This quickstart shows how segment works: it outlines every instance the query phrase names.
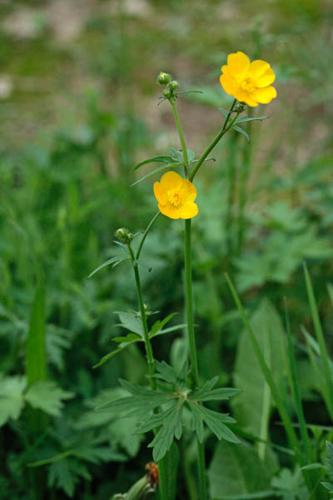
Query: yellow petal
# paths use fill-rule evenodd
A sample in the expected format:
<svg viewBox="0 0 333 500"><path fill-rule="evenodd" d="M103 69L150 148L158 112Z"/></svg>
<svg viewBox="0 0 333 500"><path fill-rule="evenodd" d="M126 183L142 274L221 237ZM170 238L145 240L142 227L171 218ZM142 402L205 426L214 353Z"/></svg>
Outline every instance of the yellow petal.
<svg viewBox="0 0 333 500"><path fill-rule="evenodd" d="M186 203L182 208L180 212L181 214L181 218L184 219L189 219L195 217L199 212L198 206L196 203L190 202L188 203Z"/></svg>
<svg viewBox="0 0 333 500"><path fill-rule="evenodd" d="M268 86L272 84L275 80L275 74L271 67L270 67L256 80L257 87L261 87L260 88Z"/></svg>
<svg viewBox="0 0 333 500"><path fill-rule="evenodd" d="M182 191L182 195L183 195L186 202L194 202L195 199L197 195L197 191L194 185L189 180L185 179L183 181Z"/></svg>
<svg viewBox="0 0 333 500"><path fill-rule="evenodd" d="M228 67L231 73L236 74L242 73L248 70L248 69L250 65L250 61L247 55L240 51L238 51L238 52L230 54L227 59L228 65Z"/></svg>
<svg viewBox="0 0 333 500"><path fill-rule="evenodd" d="M166 194L162 188L160 182L155 182L153 186L154 194L157 201L162 204L165 204L167 200Z"/></svg>
<svg viewBox="0 0 333 500"><path fill-rule="evenodd" d="M278 95L275 88L271 86L263 88L259 89L258 89L253 92L253 98L257 100L259 103L266 104L267 104Z"/></svg>
<svg viewBox="0 0 333 500"><path fill-rule="evenodd" d="M246 104L252 107L256 107L258 104L254 97L253 93L251 93L251 94L240 89L237 89L237 90L234 95L234 96L238 101Z"/></svg>
<svg viewBox="0 0 333 500"><path fill-rule="evenodd" d="M174 189L176 188L182 183L183 179L179 174L173 171L169 171L162 175L162 176L160 180L160 183L163 190Z"/></svg>
<svg viewBox="0 0 333 500"><path fill-rule="evenodd" d="M259 77L265 73L268 68L269 70L270 66L266 61L260 60L253 60L250 65L249 72L255 77Z"/></svg>
<svg viewBox="0 0 333 500"><path fill-rule="evenodd" d="M235 85L232 79L226 74L222 74L220 77L220 83L226 93L230 95L234 95L235 89Z"/></svg>
<svg viewBox="0 0 333 500"><path fill-rule="evenodd" d="M161 213L166 216L172 219L176 220L181 218L181 212L179 208L172 207L170 204L164 205L158 204L158 207Z"/></svg>

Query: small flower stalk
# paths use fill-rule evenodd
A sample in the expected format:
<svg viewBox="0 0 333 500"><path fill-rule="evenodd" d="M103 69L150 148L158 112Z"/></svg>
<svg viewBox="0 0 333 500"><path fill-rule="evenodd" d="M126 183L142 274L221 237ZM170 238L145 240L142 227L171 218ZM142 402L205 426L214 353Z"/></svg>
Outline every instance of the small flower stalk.
<svg viewBox="0 0 333 500"><path fill-rule="evenodd" d="M205 438L208 431L218 438L234 443L240 441L229 426L235 422L230 416L205 406L210 401L226 400L238 393L236 389L217 387L219 374L211 380L203 380L200 371L194 313L192 265L192 225L200 215L199 203L204 203L204 193L201 193L197 204L197 191L194 181L199 171L203 171L210 154L229 131L239 132L243 121L252 121L251 114L243 119L242 114L250 108L269 103L278 96L274 87L275 75L269 63L262 60L251 61L247 55L239 51L229 55L221 70L220 83L225 92L233 99L217 134L197 157L188 147L177 105L177 99L181 94L178 83L169 73L161 72L156 81L162 88L162 99L170 104L179 138L179 149L168 155L154 157L139 164L136 169L149 163L157 163L162 167L144 176L142 181L153 175L157 176L152 187L158 211L154 216L143 233L132 233L128 228L120 228L114 233L118 243L124 251L124 257L112 258L98 269L110 264L114 267L124 261L131 263L137 294L137 307L141 325L133 331L124 320L123 326L129 330L128 337L120 337L117 353L135 343L142 346L146 355L149 386L137 386L122 380L121 385L128 395L105 404L100 408L118 412L119 416L138 417L138 432L153 434L149 446L152 450L153 459L159 466L150 464L145 475L125 495L115 498L138 499L159 487L161 500L167 500L170 488L167 470L178 465L173 460L171 450L175 442L181 439L184 432L192 433L197 445L197 488L199 500L209 500L205 460ZM170 219L172 224L184 224L184 297L186 324L185 330L188 349L188 360L179 372L164 360L156 360L153 348L162 336L172 331L185 329L183 324L166 329L174 314L152 321L145 303L140 274L140 259L146 239L160 215ZM114 357L112 352L106 359ZM183 418L186 410L187 418ZM190 420L191 426L186 428Z"/></svg>

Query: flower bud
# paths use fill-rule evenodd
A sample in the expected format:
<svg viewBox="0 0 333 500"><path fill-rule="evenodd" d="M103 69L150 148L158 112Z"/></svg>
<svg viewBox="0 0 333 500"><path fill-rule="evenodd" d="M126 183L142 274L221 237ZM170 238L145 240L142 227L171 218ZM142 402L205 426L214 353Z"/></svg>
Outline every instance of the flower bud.
<svg viewBox="0 0 333 500"><path fill-rule="evenodd" d="M172 89L168 88L166 88L163 92L163 96L167 99L168 99L172 98L173 94Z"/></svg>
<svg viewBox="0 0 333 500"><path fill-rule="evenodd" d="M125 244L129 244L132 240L133 238L133 234L126 228L120 228L116 230L115 235L116 239Z"/></svg>
<svg viewBox="0 0 333 500"><path fill-rule="evenodd" d="M157 79L157 82L162 85L167 85L170 81L171 83L171 75L165 72L160 72Z"/></svg>
<svg viewBox="0 0 333 500"><path fill-rule="evenodd" d="M173 80L168 83L168 87L173 91L177 89L179 85L177 81Z"/></svg>

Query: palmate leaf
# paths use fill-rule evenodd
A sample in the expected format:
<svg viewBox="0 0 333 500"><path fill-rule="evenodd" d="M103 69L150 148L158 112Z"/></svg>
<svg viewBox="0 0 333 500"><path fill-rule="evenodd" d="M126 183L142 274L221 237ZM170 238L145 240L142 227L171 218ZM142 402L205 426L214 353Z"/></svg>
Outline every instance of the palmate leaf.
<svg viewBox="0 0 333 500"><path fill-rule="evenodd" d="M48 485L51 489L58 488L62 489L69 497L72 497L74 493L76 484L78 483L81 477L87 480L90 480L90 475L86 466L77 460L69 458L58 462L56 462L51 465L49 469L48 480Z"/></svg>
<svg viewBox="0 0 333 500"><path fill-rule="evenodd" d="M121 385L126 391L130 393L130 396L126 396L116 400L112 400L109 402L105 402L96 408L99 411L107 411L116 412L124 418L134 416L145 418L149 412L170 401L175 396L167 392L155 391L140 386L134 385L122 380Z"/></svg>
<svg viewBox="0 0 333 500"><path fill-rule="evenodd" d="M25 395L26 400L34 409L39 409L48 414L55 417L60 415L63 405L63 401L73 397L72 393L65 391L60 388L52 381L39 381L31 385Z"/></svg>
<svg viewBox="0 0 333 500"><path fill-rule="evenodd" d="M26 386L26 381L24 377L15 376L15 377L0 378L0 427L6 423L10 419L17 419L20 415L24 405L24 398L23 393Z"/></svg>
<svg viewBox="0 0 333 500"><path fill-rule="evenodd" d="M203 425L204 423L219 440L223 439L229 442L236 443L240 442L236 435L224 424L229 423L234 423L235 421L232 417L209 409L195 402L191 402L190 405L193 421L193 428L197 434L199 440L202 442L203 438Z"/></svg>
<svg viewBox="0 0 333 500"><path fill-rule="evenodd" d="M204 425L219 439L224 439L233 443L239 443L238 437L226 426L236 421L228 415L217 412L203 406L202 401L225 400L239 392L235 389L225 388L214 388L219 378L215 377L193 392L185 386L185 382L179 379L179 375L175 369L166 363L157 363L157 371L156 378L173 386L171 391L152 390L145 387L134 385L122 380L121 385L130 395L104 403L96 409L102 411L111 411L113 415L118 414L124 418L135 417L141 421L137 429L140 434L155 430L155 436L149 446L153 448L153 457L155 461L161 460L173 444L174 439L180 439L183 431L182 415L184 407L192 414L192 426L197 434L200 441L204 440Z"/></svg>
<svg viewBox="0 0 333 500"><path fill-rule="evenodd" d="M153 458L155 462L159 462L163 458L167 452L171 447L174 440L175 439L179 440L181 437L183 428L182 423L182 412L183 406L182 402L178 402L172 406L167 414L165 411L163 420L161 421L162 425L152 441L148 446L153 448Z"/></svg>

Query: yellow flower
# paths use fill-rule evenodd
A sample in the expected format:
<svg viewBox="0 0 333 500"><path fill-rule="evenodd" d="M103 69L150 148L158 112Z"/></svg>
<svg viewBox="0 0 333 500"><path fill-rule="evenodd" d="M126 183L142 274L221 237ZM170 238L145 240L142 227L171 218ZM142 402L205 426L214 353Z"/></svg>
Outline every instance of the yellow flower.
<svg viewBox="0 0 333 500"><path fill-rule="evenodd" d="M197 195L196 187L188 180L182 177L177 173L173 171L168 171L161 177L160 182L154 182L154 194L158 203L158 207L161 213L172 219L190 219L194 217L198 214L198 206L194 201Z"/></svg>
<svg viewBox="0 0 333 500"><path fill-rule="evenodd" d="M275 74L268 62L261 60L255 60L251 62L247 55L239 51L229 55L227 59L227 65L223 65L221 69L222 73L220 77L220 82L226 93L234 97L239 101L248 105L254 107L261 103L266 105L277 96L276 89L271 85L275 79Z"/></svg>

